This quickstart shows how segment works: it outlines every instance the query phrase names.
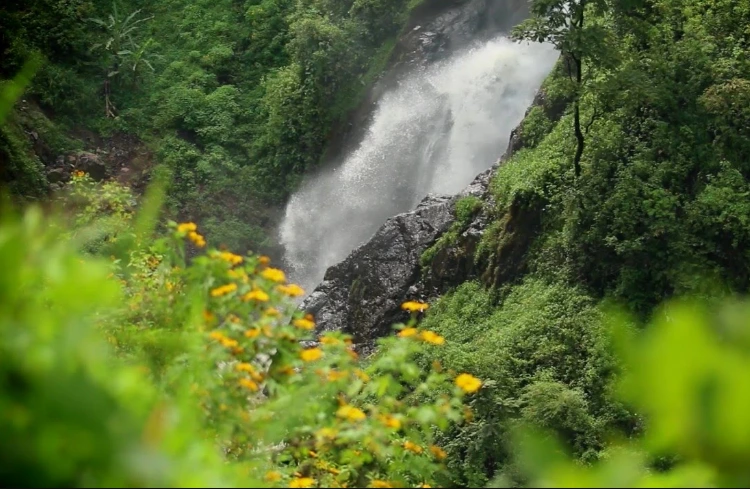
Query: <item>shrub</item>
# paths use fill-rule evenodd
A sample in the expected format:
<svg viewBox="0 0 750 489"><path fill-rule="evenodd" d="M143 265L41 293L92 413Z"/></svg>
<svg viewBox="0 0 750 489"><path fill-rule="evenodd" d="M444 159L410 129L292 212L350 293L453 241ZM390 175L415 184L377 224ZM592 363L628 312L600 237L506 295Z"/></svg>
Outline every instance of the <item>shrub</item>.
<svg viewBox="0 0 750 489"><path fill-rule="evenodd" d="M298 313L290 299L304 293L297 285L287 283L283 271L271 267L266 257L212 250L202 253L207 243L193 223L170 224L167 236L129 248L126 260L103 260L76 252L72 240L60 239L59 228L46 221L35 208L19 219L6 216L0 234L3 274L0 284L3 335L0 341L0 404L7 415L0 417L0 474L15 485L98 485L143 486L208 485L337 486L378 487L432 485L447 478L442 463L446 453L434 444L435 433L464 418L462 398L481 388L481 382L466 373L419 368L413 358L425 348L442 348L443 338L432 332L415 333L415 314L428 306L409 302L404 307L415 312L410 323L398 326L399 333L379 342L387 353L362 366L348 336L338 333L316 334L314 318ZM121 202L110 194L84 206L81 223L96 222L103 201ZM76 192L93 184L84 176L77 176L72 184ZM420 395L420 403L413 402L408 394ZM195 256L186 260L188 246Z"/></svg>

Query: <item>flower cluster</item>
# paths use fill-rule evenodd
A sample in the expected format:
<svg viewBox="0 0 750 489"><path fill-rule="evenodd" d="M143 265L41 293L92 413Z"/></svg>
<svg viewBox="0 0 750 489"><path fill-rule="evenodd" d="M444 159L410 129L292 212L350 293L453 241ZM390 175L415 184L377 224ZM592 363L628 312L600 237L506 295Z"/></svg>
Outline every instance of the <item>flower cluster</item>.
<svg viewBox="0 0 750 489"><path fill-rule="evenodd" d="M299 285L288 283L285 272L272 266L269 257L253 255L242 256L227 250L210 250L187 263L184 254L176 254L184 261L171 268L167 259L155 261L155 267L166 271L171 295L196 294L204 300L199 321L206 338L205 363L218 371L196 385L194 392L206 416L206 425L215 431L224 452L237 460L253 460L264 469L259 479L278 487L351 487L362 483L370 487L431 487L449 454L434 443L434 428L465 419L463 397L479 390L482 382L469 375L443 371L438 364L425 371L414 363L419 351L444 345L447 341L435 331L420 330L415 316L428 310L429 304L411 301L400 306L412 316L406 325L397 325L397 334L379 341L381 354L371 357L363 370L352 337L338 332L319 332L314 316L298 311L291 300L306 293ZM177 247L188 240L197 246L198 226L191 222L173 225ZM263 456L269 446L279 447L270 458ZM420 401L415 403L408 394L419 389Z"/></svg>
<svg viewBox="0 0 750 489"><path fill-rule="evenodd" d="M198 247L202 248L206 246L206 242L204 237L197 232L197 224L190 222L177 225L177 231L178 235L183 236L187 236L190 241Z"/></svg>

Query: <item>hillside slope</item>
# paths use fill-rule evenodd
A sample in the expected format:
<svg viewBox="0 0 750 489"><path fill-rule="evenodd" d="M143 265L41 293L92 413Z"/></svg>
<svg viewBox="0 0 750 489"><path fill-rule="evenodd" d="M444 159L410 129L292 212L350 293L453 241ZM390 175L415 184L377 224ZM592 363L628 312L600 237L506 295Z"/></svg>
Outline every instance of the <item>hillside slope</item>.
<svg viewBox="0 0 750 489"><path fill-rule="evenodd" d="M250 249L276 253L271 231L278 218L279 209L304 173L317 165L335 131L339 131L387 64L401 29L420 15L438 15L441 8L464 1L429 0L430 8L410 13L422 1L324 0L230 0L210 1L74 0L67 2L36 0L29 2L5 2L0 9L0 80L13 78L27 59L41 56L45 61L11 120L0 133L0 179L16 195L30 199L44 197L77 170L90 171L85 161L96 160L95 178L115 177L140 189L150 178L150 169L161 164L172 172L169 214L204 225L212 241L235 249Z"/></svg>
<svg viewBox="0 0 750 489"><path fill-rule="evenodd" d="M750 166L750 64L747 55L750 44L750 8L745 4L691 0L641 0L608 4L601 10L587 9L588 23L600 33L582 46L590 56L578 85L569 60L564 55L512 140L509 157L494 170L488 190L477 199L456 199L452 218L423 249L421 271L393 288L388 266L366 272L373 287L363 304L390 304L361 326L356 320L374 309L350 300L360 292L353 281L341 283L339 296L321 288L305 305L312 311L334 309L341 296L348 301L346 320L336 323L366 343L389 331L389 323L407 316L397 308L401 300L439 298L427 314L424 326L443 335L449 346L424 359L426 365L438 360L447 369L477 372L490 381L474 404L476 422L445 437L456 483L477 486L502 473L512 481L517 474L506 442L512 427L520 419L553 429L582 461L599 459L612 432L632 436L639 431L638 417L614 401L610 393L617 366L609 350L600 305L618 303L640 320L650 319L657 305L672 296L688 296L704 301L747 291L749 278ZM378 252L367 243L336 269L357 269L371 262ZM580 107L585 143L578 176L573 162L577 147L574 121L575 100ZM412 257L405 266L418 270ZM333 268L326 279L340 276Z"/></svg>

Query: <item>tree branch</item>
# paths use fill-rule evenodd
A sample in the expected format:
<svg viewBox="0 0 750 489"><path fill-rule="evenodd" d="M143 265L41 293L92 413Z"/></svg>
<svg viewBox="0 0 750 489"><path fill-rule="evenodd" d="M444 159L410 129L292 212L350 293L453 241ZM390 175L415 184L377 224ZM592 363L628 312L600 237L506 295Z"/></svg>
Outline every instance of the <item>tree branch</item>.
<svg viewBox="0 0 750 489"><path fill-rule="evenodd" d="M586 125L585 124L584 132L587 136L592 125L599 116L601 115L597 106L594 106L594 111L590 119Z"/></svg>

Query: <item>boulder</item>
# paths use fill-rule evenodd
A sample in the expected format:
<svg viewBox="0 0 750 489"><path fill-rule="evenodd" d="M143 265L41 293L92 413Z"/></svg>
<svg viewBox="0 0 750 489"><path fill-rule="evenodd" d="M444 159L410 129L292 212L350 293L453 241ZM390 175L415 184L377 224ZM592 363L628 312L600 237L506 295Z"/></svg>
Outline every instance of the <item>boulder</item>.
<svg viewBox="0 0 750 489"><path fill-rule="evenodd" d="M108 168L105 163L101 160L100 156L93 153L84 152L78 154L76 164L77 169L85 172L90 175L92 179L99 181L103 180L109 176Z"/></svg>
<svg viewBox="0 0 750 489"><path fill-rule="evenodd" d="M47 180L49 184L55 184L67 181L70 177L69 173L64 170L66 169L60 168L53 168L47 171Z"/></svg>

